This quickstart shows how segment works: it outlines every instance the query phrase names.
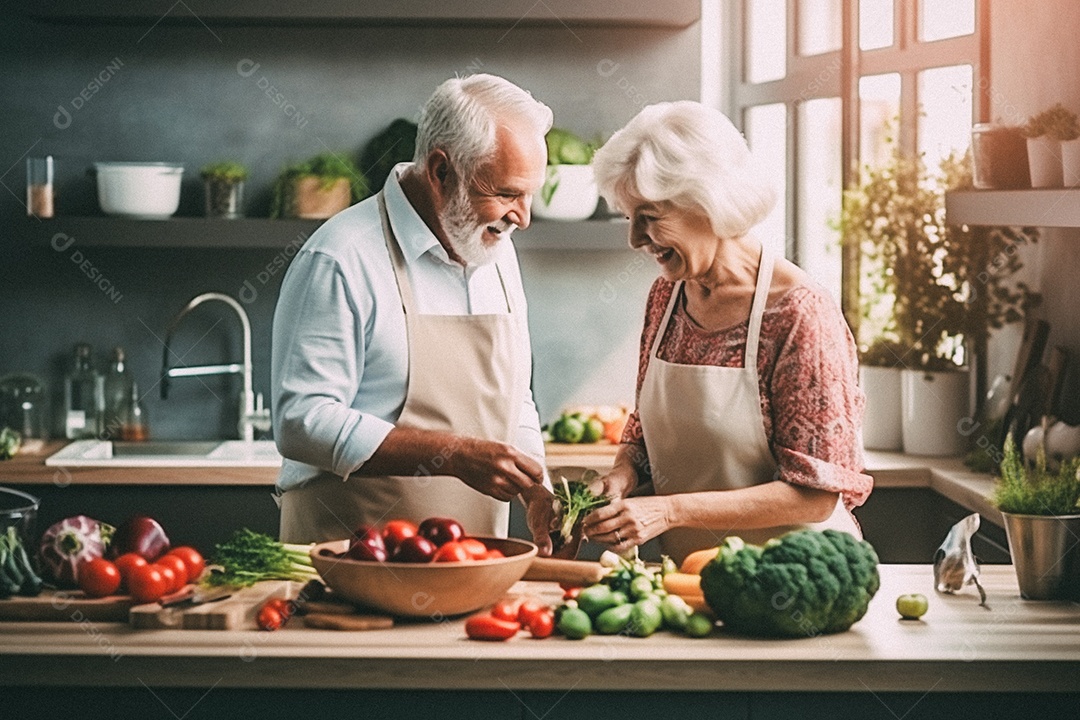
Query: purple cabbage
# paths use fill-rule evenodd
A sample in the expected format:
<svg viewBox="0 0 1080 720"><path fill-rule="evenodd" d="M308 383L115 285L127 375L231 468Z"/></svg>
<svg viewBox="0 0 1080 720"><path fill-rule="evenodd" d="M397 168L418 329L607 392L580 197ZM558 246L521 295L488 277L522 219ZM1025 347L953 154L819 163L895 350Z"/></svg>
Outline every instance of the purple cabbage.
<svg viewBox="0 0 1080 720"><path fill-rule="evenodd" d="M44 571L60 586L76 587L78 580L78 568L81 563L104 555L114 527L83 515L78 515L61 520L46 530L42 537L39 553Z"/></svg>

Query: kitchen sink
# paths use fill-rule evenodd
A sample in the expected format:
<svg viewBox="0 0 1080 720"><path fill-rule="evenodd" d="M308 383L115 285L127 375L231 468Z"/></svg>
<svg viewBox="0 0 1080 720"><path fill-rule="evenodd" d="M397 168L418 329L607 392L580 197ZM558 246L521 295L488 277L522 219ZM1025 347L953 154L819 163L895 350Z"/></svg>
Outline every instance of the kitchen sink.
<svg viewBox="0 0 1080 720"><path fill-rule="evenodd" d="M115 442L104 440L79 440L71 443L45 460L46 466L129 467L280 467L282 459L273 440L243 441L238 440L216 441L179 441Z"/></svg>

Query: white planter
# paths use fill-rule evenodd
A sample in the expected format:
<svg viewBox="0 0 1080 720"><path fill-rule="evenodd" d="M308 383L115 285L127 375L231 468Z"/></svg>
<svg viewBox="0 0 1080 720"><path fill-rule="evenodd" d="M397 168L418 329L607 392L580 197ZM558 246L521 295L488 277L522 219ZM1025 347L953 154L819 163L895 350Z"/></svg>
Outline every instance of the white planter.
<svg viewBox="0 0 1080 720"><path fill-rule="evenodd" d="M532 213L538 218L555 220L574 221L587 219L595 212L599 199L599 194L592 165L554 165L547 168L547 178L544 189L533 197ZM550 187L554 188L548 201L543 200Z"/></svg>
<svg viewBox="0 0 1080 720"><path fill-rule="evenodd" d="M1032 188L1059 188L1063 186L1062 145L1061 141L1045 136L1034 138L1027 138L1027 145L1031 184Z"/></svg>
<svg viewBox="0 0 1080 720"><path fill-rule="evenodd" d="M1068 141L1061 142L1064 187L1080 187L1080 138Z"/></svg>
<svg viewBox="0 0 1080 720"><path fill-rule="evenodd" d="M866 396L866 403L863 424L863 445L867 450L898 451L902 449L901 396L901 369L865 366L860 366L860 384Z"/></svg>
<svg viewBox="0 0 1080 720"><path fill-rule="evenodd" d="M905 369L902 373L902 431L904 452L908 454L931 456L959 456L966 448L968 437L961 431L961 421L969 417L969 373L965 371L933 372Z"/></svg>

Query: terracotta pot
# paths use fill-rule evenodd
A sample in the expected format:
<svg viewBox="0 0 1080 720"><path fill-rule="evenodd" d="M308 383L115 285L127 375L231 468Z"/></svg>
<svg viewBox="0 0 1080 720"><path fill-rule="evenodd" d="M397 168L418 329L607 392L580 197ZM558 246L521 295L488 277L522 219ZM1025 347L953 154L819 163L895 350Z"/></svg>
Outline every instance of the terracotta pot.
<svg viewBox="0 0 1080 720"><path fill-rule="evenodd" d="M338 178L330 188L324 188L320 178L310 176L294 180L291 189L291 198L287 206L291 211L291 216L304 219L326 219L348 207L351 202L351 188L347 178Z"/></svg>

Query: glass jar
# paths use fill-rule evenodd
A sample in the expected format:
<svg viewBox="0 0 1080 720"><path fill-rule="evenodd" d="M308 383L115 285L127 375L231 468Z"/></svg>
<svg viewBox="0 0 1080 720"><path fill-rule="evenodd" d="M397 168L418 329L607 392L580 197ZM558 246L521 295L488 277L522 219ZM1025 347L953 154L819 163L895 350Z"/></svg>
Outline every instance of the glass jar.
<svg viewBox="0 0 1080 720"><path fill-rule="evenodd" d="M0 378L0 427L7 426L19 432L23 439L48 439L48 425L46 415L47 394L44 381L37 376L27 373L13 373Z"/></svg>

